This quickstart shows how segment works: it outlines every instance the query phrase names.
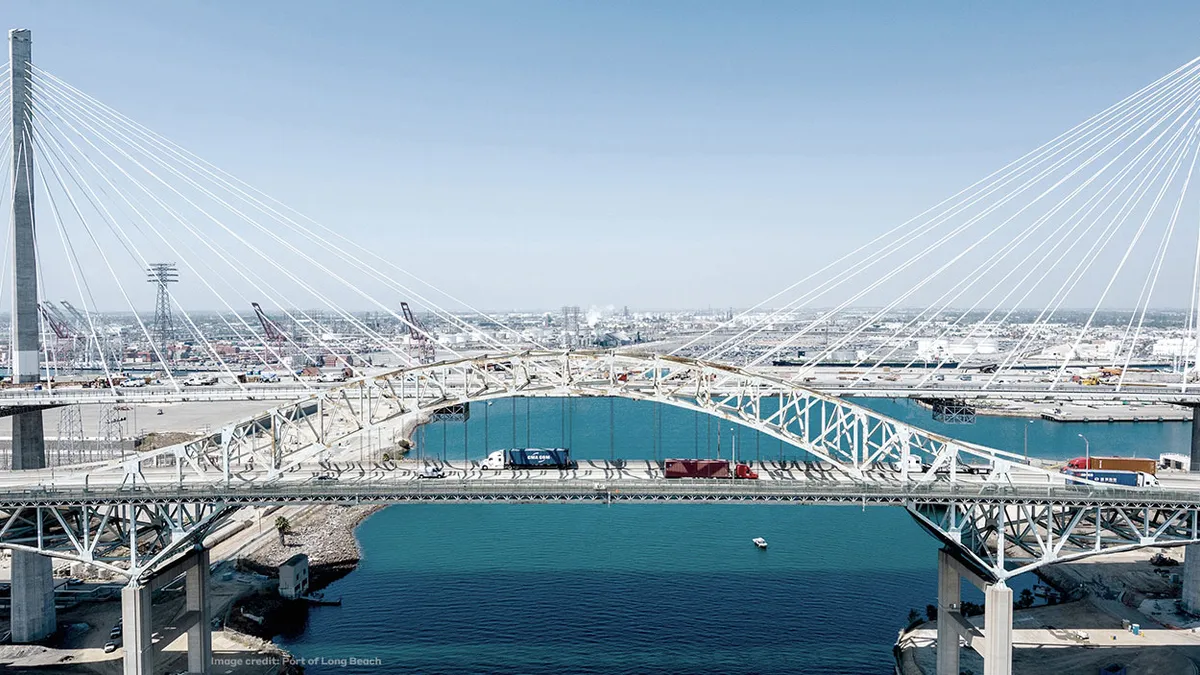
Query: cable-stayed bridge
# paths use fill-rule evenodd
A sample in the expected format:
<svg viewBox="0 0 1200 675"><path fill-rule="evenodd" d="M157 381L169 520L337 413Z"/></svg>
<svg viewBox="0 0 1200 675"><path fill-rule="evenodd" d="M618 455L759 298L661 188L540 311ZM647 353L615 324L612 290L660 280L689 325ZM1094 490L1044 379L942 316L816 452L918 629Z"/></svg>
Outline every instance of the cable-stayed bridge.
<svg viewBox="0 0 1200 675"><path fill-rule="evenodd" d="M13 31L0 94L11 102L3 112L10 220L0 290L11 299L10 387L0 392L0 407L13 419L13 468L0 474L0 545L13 549L13 637L21 642L42 638L55 627L49 556L95 564L130 579L123 596L126 673L152 672L150 588L156 575L187 575L190 670L211 672L203 536L245 504L440 501L721 501L884 504L903 507L946 546L940 560L939 645L957 644L959 575L979 583L988 595L985 648L987 675L1011 674L1011 593L1004 580L1041 565L1131 548L1200 543L1200 484L1183 476L1154 487L1124 488L1071 479L1024 457L922 430L844 399L851 396L1129 400L1200 404L1200 208L1191 191L1200 119L1200 59L1186 64L916 217L815 270L761 304L663 354L558 351L405 271L389 253L301 215L33 63L29 31ZM668 480L656 464L596 463L570 471L488 473L467 461L432 481L404 461L354 462L353 441L386 425L406 433L446 409L505 397L618 397L687 409L776 438L807 458L794 463L759 463L759 481ZM284 403L185 443L97 463L47 468L41 410L54 405L186 401L260 400ZM345 364L359 375L342 384L240 384L246 365L276 370L297 359ZM441 358L432 364L345 307L355 304L388 316ZM60 340L73 340L100 375L86 386L68 383ZM204 361L236 385L189 387L181 373ZM1140 380L1137 364L1162 346L1169 367L1160 382ZM160 387L130 386L122 368L127 363L155 364ZM141 316L135 299L153 270L158 300L154 321ZM1182 306L1177 324L1152 340L1153 307ZM436 332L397 308L401 297L411 299L438 319ZM852 307L858 319L831 339L813 338ZM471 335L491 356L462 354L454 335ZM957 673L957 648L939 650L939 673ZM1076 383L1080 361L1101 370L1105 382ZM404 365L393 371L363 367L381 353ZM781 340L763 341L781 321L801 324ZM109 323L110 302L131 317L127 327ZM786 372L758 371L781 355L793 360ZM70 296L72 316L57 314L46 303ZM1063 324L1064 309L1085 307L1081 323ZM191 281L187 292L167 287L176 272ZM262 333L243 312L252 305L262 321ZM847 373L824 382L822 367Z"/></svg>

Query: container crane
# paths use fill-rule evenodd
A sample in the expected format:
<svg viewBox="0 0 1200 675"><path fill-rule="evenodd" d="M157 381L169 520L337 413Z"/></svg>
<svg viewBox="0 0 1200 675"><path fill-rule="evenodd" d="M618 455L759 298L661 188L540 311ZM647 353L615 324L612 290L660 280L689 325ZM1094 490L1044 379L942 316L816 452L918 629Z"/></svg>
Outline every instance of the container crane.
<svg viewBox="0 0 1200 675"><path fill-rule="evenodd" d="M416 352L418 363L423 365L435 363L436 359L436 348L425 330L415 317L407 302L401 302L402 315L407 326L409 335Z"/></svg>
<svg viewBox="0 0 1200 675"><path fill-rule="evenodd" d="M86 328L89 324L86 316L76 308L67 300L61 300L60 304L64 310L68 313L77 325L82 326Z"/></svg>
<svg viewBox="0 0 1200 675"><path fill-rule="evenodd" d="M282 354L281 348L287 339L286 335L274 321L268 317L257 302L251 303L257 317L263 328L265 340L273 345L274 353L281 358Z"/></svg>
<svg viewBox="0 0 1200 675"><path fill-rule="evenodd" d="M46 324L53 331L55 338L55 344L53 352L54 362L57 369L64 369L68 372L73 372L75 353L75 336L70 327L47 302L38 302L39 310Z"/></svg>
<svg viewBox="0 0 1200 675"><path fill-rule="evenodd" d="M103 327L101 319L98 315L86 315L67 300L60 300L59 304L72 321L67 323L76 326L76 334L87 337L85 351L81 356L84 362L90 362L92 358L91 348L94 342L96 352L96 364L106 363L114 367L119 366L122 359L121 346L116 344L106 344L101 338Z"/></svg>
<svg viewBox="0 0 1200 675"><path fill-rule="evenodd" d="M46 322L51 328L58 340L68 340L73 338L72 332L68 324L49 306L47 302L41 302L38 306L41 313Z"/></svg>

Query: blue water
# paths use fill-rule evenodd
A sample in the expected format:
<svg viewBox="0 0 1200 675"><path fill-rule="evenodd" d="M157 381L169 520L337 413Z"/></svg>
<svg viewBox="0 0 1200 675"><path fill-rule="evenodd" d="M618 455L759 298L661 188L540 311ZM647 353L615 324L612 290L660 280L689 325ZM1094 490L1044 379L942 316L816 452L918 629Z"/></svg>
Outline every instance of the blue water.
<svg viewBox="0 0 1200 675"><path fill-rule="evenodd" d="M891 646L908 613L936 600L936 543L900 509L771 505L554 505L395 505L366 520L357 532L364 552L361 567L326 591L343 599L341 607L314 608L302 633L278 639L314 673L619 673L768 673L891 674ZM473 407L470 422L429 424L417 437L419 454L458 460L513 446L567 446L581 459L701 456L727 456L735 436L740 458L804 458L776 441L681 410L637 402L602 398L566 400L518 399ZM950 426L933 423L928 411L906 401L870 401L876 410L919 426L1016 452L1033 456L1065 458L1082 454L1084 433L1094 452L1154 456L1163 451L1187 452L1188 426L1179 423L1065 424L1006 418L980 418L976 425ZM767 538L771 549L759 552L748 541L757 535ZM378 659L380 665L351 665L350 659ZM1034 580L1020 579L1017 591ZM968 586L966 599L979 600Z"/></svg>

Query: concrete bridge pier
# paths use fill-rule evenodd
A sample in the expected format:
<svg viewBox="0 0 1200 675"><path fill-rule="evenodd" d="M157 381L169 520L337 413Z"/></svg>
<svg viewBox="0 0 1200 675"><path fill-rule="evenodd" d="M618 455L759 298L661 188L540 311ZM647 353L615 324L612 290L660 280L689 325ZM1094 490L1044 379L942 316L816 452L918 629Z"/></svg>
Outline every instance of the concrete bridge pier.
<svg viewBox="0 0 1200 675"><path fill-rule="evenodd" d="M151 604L151 587L132 580L121 592L124 655L123 660L123 675L150 675L153 671L153 656Z"/></svg>
<svg viewBox="0 0 1200 675"><path fill-rule="evenodd" d="M939 550L938 555L937 639L936 646L936 675L960 675L960 628L965 622L960 612L961 602L961 579L956 563L945 550Z"/></svg>
<svg viewBox="0 0 1200 675"><path fill-rule="evenodd" d="M187 630L187 672L191 675L210 675L212 671L212 633L210 607L210 552L202 547L196 547L187 555L156 574L149 583L132 582L122 590L123 641L124 647L123 675L151 675L155 673L152 635L154 631L151 604L152 592L169 584L183 575L185 598L185 610L176 623Z"/></svg>
<svg viewBox="0 0 1200 675"><path fill-rule="evenodd" d="M960 642L964 642L984 657L984 675L1012 675L1012 643L1013 601L1011 589L1003 582L989 583L963 565L945 548L938 553L939 586L936 656L936 675L960 675ZM961 580L965 577L985 593L985 618L983 631L972 624L961 614Z"/></svg>
<svg viewBox="0 0 1200 675"><path fill-rule="evenodd" d="M210 588L210 550L200 547L190 557L192 561L185 574L186 614L183 620L189 624L187 631L188 673L210 675L212 665L212 630L209 598Z"/></svg>
<svg viewBox="0 0 1200 675"><path fill-rule="evenodd" d="M985 588L984 658L984 675L1013 675L1012 663L1013 601L1012 591L1003 581L989 585Z"/></svg>
<svg viewBox="0 0 1200 675"><path fill-rule="evenodd" d="M1185 547L1185 558L1183 567L1182 586L1182 601L1184 610L1192 614L1200 614L1200 544L1193 544ZM1191 435L1189 471L1193 473L1200 472L1200 424L1197 424L1197 414L1200 410L1199 406L1190 406L1193 414L1191 425Z"/></svg>

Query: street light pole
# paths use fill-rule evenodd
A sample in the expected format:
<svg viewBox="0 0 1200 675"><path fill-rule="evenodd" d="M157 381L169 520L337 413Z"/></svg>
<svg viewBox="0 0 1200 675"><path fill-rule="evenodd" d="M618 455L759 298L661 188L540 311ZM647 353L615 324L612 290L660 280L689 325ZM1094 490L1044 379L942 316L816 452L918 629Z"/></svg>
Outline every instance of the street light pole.
<svg viewBox="0 0 1200 675"><path fill-rule="evenodd" d="M1085 462L1089 470L1090 468L1090 444L1087 438L1081 433L1076 435L1085 441Z"/></svg>

